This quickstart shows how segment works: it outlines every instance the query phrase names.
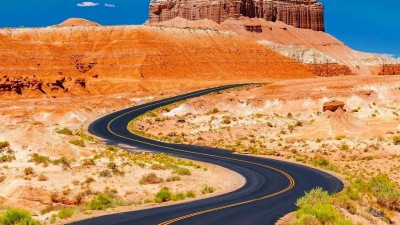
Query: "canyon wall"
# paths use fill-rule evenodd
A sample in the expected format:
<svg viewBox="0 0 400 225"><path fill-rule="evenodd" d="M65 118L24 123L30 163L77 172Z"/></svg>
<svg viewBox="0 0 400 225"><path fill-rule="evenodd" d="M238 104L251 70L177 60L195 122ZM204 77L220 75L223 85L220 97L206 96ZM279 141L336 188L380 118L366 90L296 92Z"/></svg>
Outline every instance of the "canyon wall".
<svg viewBox="0 0 400 225"><path fill-rule="evenodd" d="M220 23L230 18L238 18L241 16L252 18L261 18L273 22L280 21L298 28L310 29L318 31L325 31L324 20L324 6L316 0L216 0L187 0L183 1L179 0L157 0L150 3L149 22L152 24L170 20L177 17L181 17L190 20L210 19L218 23Z"/></svg>
<svg viewBox="0 0 400 225"><path fill-rule="evenodd" d="M314 77L301 63L278 54L247 38L228 31L220 31L140 26L87 27L79 26L77 27L57 27L34 29L0 29L0 98L29 97L56 97L82 95L109 94L139 92L145 93L175 89L181 91L232 83L251 82L265 82L270 80Z"/></svg>

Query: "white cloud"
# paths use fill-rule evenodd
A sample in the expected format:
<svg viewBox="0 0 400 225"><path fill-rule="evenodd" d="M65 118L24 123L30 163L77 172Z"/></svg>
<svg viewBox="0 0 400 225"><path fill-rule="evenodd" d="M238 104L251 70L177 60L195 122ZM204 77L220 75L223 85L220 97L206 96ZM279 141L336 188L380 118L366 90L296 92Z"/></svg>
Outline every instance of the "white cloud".
<svg viewBox="0 0 400 225"><path fill-rule="evenodd" d="M114 8L117 6L115 4L105 3L104 2L104 7Z"/></svg>
<svg viewBox="0 0 400 225"><path fill-rule="evenodd" d="M94 7L99 5L99 3L93 2L89 2L85 1L85 2L78 3L77 6L80 7Z"/></svg>

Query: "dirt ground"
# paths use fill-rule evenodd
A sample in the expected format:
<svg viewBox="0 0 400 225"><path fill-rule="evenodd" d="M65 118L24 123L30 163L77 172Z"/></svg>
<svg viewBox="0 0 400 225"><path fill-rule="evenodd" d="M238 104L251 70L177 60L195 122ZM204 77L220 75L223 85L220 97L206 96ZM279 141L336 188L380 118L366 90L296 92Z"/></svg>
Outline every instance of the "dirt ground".
<svg viewBox="0 0 400 225"><path fill-rule="evenodd" d="M400 135L400 78L391 76L369 77L350 76L344 77L280 81L256 87L250 86L209 95L161 108L152 113L133 121L130 125L135 132L165 141L217 147L234 151L239 154L250 154L270 157L308 164L336 172L346 177L356 177L368 179L381 173L388 174L391 179L400 184L400 146L396 140ZM324 104L334 100L344 102L344 107L333 111L323 111ZM361 216L347 215L357 221L365 223L365 218ZM380 223L378 218L375 222Z"/></svg>
<svg viewBox="0 0 400 225"><path fill-rule="evenodd" d="M125 200L121 206L104 211L90 211L78 209L74 216L69 219L57 219L56 223L60 224L93 216L162 205L171 203L154 203L154 196L162 187L167 187L174 193L185 193L192 190L198 198L204 198L232 191L244 185L244 179L239 175L221 167L204 163L192 162L161 154L155 154L123 146L107 146L103 141L91 136L86 130L91 121L107 113L126 107L135 105L165 96L142 97L131 94L120 94L110 96L99 96L50 99L35 99L0 102L0 142L9 143L6 147L0 147L0 208L4 209L8 207L25 209L33 213L35 217L46 223L51 219L51 215L63 208L78 208L90 201L99 193L106 193L115 198ZM139 184L142 177L153 173L163 181L152 184ZM215 188L213 193L203 195L201 191L204 186ZM181 175L177 168L183 168L188 170L190 174Z"/></svg>

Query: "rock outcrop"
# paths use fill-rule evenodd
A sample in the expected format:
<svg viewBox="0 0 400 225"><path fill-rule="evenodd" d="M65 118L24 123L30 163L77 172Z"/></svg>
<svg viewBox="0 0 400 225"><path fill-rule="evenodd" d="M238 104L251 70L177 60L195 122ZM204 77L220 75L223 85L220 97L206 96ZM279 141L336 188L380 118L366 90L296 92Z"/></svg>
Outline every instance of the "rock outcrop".
<svg viewBox="0 0 400 225"><path fill-rule="evenodd" d="M336 63L327 63L325 64L308 64L306 65L313 74L319 77L328 77L344 75L355 75L350 69L349 67L345 65L341 65Z"/></svg>
<svg viewBox="0 0 400 225"><path fill-rule="evenodd" d="M383 64L381 71L380 70L379 75L400 75L400 64L385 64L384 66Z"/></svg>
<svg viewBox="0 0 400 225"><path fill-rule="evenodd" d="M344 110L345 103L340 101L333 100L333 101L328 102L324 103L323 108L324 113L326 111L336 112L339 109Z"/></svg>
<svg viewBox="0 0 400 225"><path fill-rule="evenodd" d="M177 17L181 17L190 20L210 19L218 23L220 23L230 18L238 18L241 16L252 18L261 18L273 22L280 21L298 28L310 29L318 31L325 31L324 20L324 6L316 0L182 0L155 0L150 3L149 22L152 24L170 20Z"/></svg>

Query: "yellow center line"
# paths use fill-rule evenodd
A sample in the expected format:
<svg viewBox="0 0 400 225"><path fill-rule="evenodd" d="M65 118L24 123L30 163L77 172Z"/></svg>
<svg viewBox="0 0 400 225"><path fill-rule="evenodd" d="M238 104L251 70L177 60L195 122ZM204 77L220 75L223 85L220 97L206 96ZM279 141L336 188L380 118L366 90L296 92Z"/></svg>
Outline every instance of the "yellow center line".
<svg viewBox="0 0 400 225"><path fill-rule="evenodd" d="M237 159L229 157L220 156L204 153L187 151L182 149L175 148L163 146L156 144L151 143L124 136L116 133L111 130L111 124L118 119L126 115L139 110L155 105L159 104L164 102L173 100L186 99L204 92L209 92L209 90L205 90L199 92L187 95L183 97L177 97L159 101L159 102L141 107L122 114L118 116L113 119L107 124L107 128L110 133L121 138L133 141L155 147L180 152L193 154L234 161L246 163L258 166L272 170L277 172L285 176L289 180L289 184L286 188L279 191L262 197L256 198L241 202L213 208L206 210L201 211L186 215L172 219L159 224L157 225L169 225L175 222L179 221L196 216L233 207L251 203L267 199L284 193L290 190L295 186L295 182L292 176L282 170L274 167L261 164L245 160Z"/></svg>

